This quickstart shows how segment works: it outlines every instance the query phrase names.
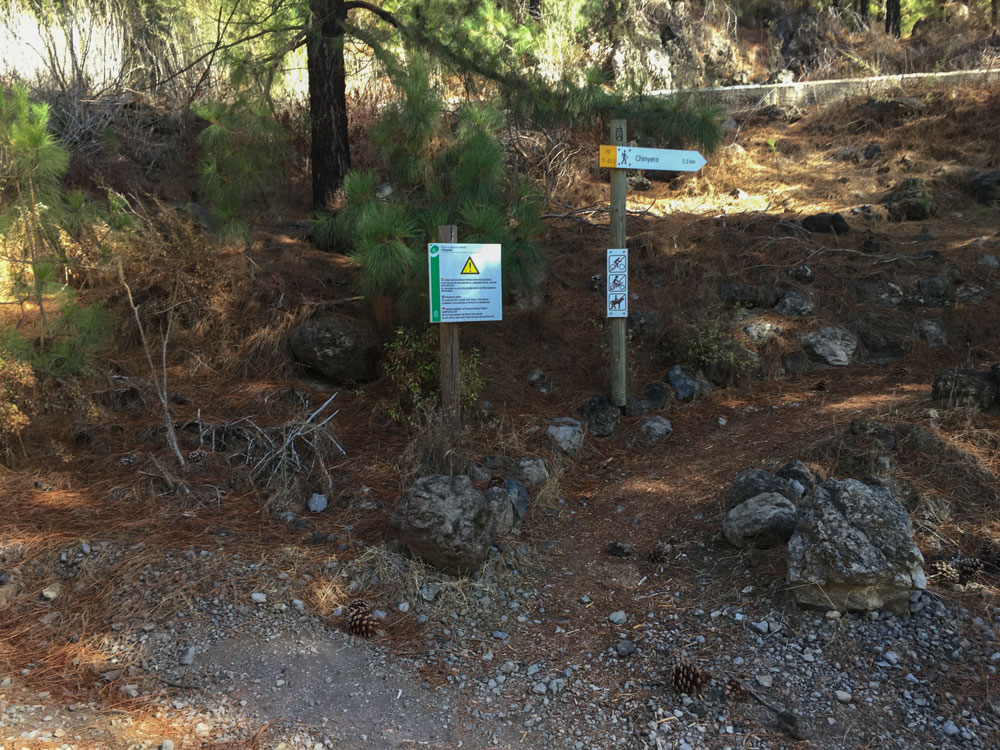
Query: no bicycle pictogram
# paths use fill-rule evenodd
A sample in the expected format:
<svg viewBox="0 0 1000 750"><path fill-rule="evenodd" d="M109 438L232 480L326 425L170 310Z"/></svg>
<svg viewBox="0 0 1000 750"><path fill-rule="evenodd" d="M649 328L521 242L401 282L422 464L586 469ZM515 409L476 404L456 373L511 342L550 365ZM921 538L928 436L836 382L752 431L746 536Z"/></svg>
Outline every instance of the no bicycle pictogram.
<svg viewBox="0 0 1000 750"><path fill-rule="evenodd" d="M468 259L461 272L462 275L472 274L477 275L480 273L473 260L470 255Z"/></svg>

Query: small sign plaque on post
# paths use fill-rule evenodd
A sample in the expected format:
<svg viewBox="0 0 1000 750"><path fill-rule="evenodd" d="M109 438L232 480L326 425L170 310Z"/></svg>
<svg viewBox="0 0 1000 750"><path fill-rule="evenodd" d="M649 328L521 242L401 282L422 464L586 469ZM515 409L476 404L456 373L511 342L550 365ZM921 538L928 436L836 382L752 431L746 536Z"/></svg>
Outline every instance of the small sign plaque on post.
<svg viewBox="0 0 1000 750"><path fill-rule="evenodd" d="M628 314L628 256L627 249L607 249L607 318L626 318Z"/></svg>
<svg viewBox="0 0 1000 750"><path fill-rule="evenodd" d="M690 150L659 149L632 147L622 147L602 145L599 152L599 166L609 168L662 171L697 171L706 164L706 160L699 152Z"/></svg>
<svg viewBox="0 0 1000 750"><path fill-rule="evenodd" d="M501 246L496 244L432 243L428 247L430 306L430 323L444 323L502 320Z"/></svg>

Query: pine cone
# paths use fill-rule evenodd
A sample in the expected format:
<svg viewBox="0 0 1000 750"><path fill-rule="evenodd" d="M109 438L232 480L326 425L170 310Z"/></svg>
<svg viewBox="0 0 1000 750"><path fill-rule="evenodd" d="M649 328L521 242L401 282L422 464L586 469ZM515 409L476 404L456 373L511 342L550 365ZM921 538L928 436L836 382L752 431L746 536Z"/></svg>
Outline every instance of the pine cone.
<svg viewBox="0 0 1000 750"><path fill-rule="evenodd" d="M656 564L660 564L666 562L672 549L671 545L668 544L661 540L658 540L654 545L648 555L649 562Z"/></svg>
<svg viewBox="0 0 1000 750"><path fill-rule="evenodd" d="M959 583L964 584L969 582L973 578L983 569L984 563L982 559L975 557L959 555L952 562L959 574Z"/></svg>
<svg viewBox="0 0 1000 750"><path fill-rule="evenodd" d="M734 679L729 679L724 686L724 695L726 699L732 702L743 702L747 700L748 696L748 692L742 683Z"/></svg>
<svg viewBox="0 0 1000 750"><path fill-rule="evenodd" d="M937 560L930 563L927 570L927 577L938 582L956 584L960 583L962 577L958 567L952 562L945 560Z"/></svg>
<svg viewBox="0 0 1000 750"><path fill-rule="evenodd" d="M362 600L356 600L350 604L348 618L348 629L351 634L367 638L370 638L376 635L379 628L379 620L373 616L366 601Z"/></svg>
<svg viewBox="0 0 1000 750"><path fill-rule="evenodd" d="M682 660L675 665L672 672L672 683L676 693L684 693L690 696L696 695L710 681L710 675L704 670L689 662Z"/></svg>

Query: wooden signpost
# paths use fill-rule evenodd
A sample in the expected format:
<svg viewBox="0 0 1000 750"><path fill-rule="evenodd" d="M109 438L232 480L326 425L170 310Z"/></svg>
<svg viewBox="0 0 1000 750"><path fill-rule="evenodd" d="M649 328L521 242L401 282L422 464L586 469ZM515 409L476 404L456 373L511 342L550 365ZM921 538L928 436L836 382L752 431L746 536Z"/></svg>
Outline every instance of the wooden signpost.
<svg viewBox="0 0 1000 750"><path fill-rule="evenodd" d="M625 119L612 119L610 126L610 136L613 145L600 146L599 165L610 169L610 247L607 251L605 268L607 299L606 315L609 319L610 351L610 404L624 408L627 400L626 365L626 322L628 311L628 255L626 243L626 179L628 169L676 171L698 171L707 161L698 151L627 147L627 124Z"/></svg>
<svg viewBox="0 0 1000 750"><path fill-rule="evenodd" d="M440 352L441 422L442 448L440 459L443 463L455 447L461 434L461 402L459 322L502 320L501 246L497 244L458 244L458 231L456 225L438 226L438 242L428 245L430 323L439 324Z"/></svg>

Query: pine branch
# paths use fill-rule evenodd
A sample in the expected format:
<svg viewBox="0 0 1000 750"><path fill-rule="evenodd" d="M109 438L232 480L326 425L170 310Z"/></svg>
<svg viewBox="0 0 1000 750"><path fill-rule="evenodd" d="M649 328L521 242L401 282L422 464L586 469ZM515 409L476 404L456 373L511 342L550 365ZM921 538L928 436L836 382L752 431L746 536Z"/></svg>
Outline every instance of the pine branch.
<svg viewBox="0 0 1000 750"><path fill-rule="evenodd" d="M355 9L365 9L372 13L393 27L398 29L401 25L393 14L364 0L351 0L345 3L345 10L348 11Z"/></svg>

